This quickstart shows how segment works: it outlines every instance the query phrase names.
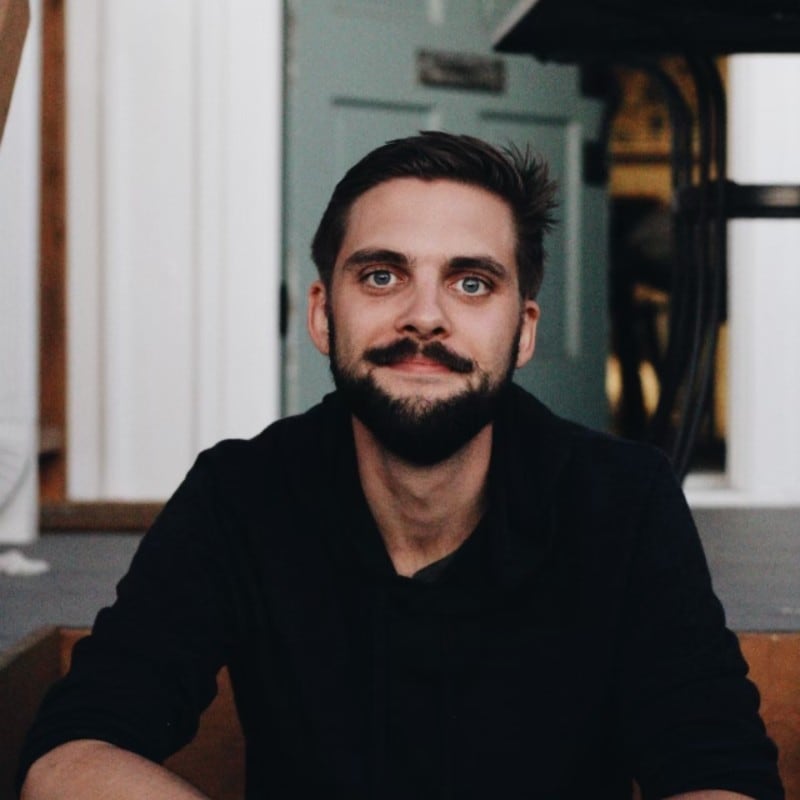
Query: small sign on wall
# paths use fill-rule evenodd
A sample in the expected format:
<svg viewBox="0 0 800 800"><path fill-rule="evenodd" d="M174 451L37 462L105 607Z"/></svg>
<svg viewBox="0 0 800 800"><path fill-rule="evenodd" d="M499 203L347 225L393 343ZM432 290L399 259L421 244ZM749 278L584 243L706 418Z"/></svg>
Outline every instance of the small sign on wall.
<svg viewBox="0 0 800 800"><path fill-rule="evenodd" d="M453 89L462 89L493 93L501 93L505 90L506 82L505 62L500 58L494 58L478 54L424 50L418 50L416 56L417 78L420 84L433 87Z"/></svg>

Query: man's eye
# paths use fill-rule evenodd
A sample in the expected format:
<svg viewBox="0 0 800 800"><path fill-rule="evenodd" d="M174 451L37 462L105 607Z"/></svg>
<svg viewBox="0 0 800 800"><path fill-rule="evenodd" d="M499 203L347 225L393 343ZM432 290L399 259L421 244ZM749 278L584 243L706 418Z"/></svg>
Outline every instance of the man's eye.
<svg viewBox="0 0 800 800"><path fill-rule="evenodd" d="M490 288L484 279L474 276L467 276L456 281L455 286L458 291L471 296L476 296L488 293Z"/></svg>
<svg viewBox="0 0 800 800"><path fill-rule="evenodd" d="M390 270L375 270L365 275L363 279L365 283L372 286L381 288L389 286L393 284L396 278Z"/></svg>

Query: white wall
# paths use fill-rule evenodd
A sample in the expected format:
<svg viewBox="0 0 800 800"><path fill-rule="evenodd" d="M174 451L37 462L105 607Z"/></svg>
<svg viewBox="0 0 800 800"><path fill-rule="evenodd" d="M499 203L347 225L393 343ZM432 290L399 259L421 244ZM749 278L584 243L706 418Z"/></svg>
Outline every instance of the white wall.
<svg viewBox="0 0 800 800"><path fill-rule="evenodd" d="M800 219L786 220L735 220L729 223L729 314L730 318L728 471L720 488L710 491L697 488L697 482L688 481L688 494L693 505L800 505L800 312ZM800 91L800 56L736 56L729 61L728 88L730 135L730 178L743 184L800 184L800 104L795 101Z"/></svg>
<svg viewBox="0 0 800 800"><path fill-rule="evenodd" d="M225 436L251 436L279 414L278 290L280 270L282 3L257 0L71 0L67 7L68 165L68 493L71 499L155 499L169 496L199 450Z"/></svg>
<svg viewBox="0 0 800 800"><path fill-rule="evenodd" d="M41 38L40 34L41 10L40 0L30 0L31 18L4 134L0 146L0 543L23 542L35 538L37 525L37 475L36 470L38 441L37 356L38 282L39 112Z"/></svg>

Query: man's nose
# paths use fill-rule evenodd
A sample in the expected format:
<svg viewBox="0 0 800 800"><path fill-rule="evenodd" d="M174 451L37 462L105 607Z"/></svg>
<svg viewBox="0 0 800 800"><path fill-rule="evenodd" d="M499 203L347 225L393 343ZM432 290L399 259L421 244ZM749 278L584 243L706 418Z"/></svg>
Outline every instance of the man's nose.
<svg viewBox="0 0 800 800"><path fill-rule="evenodd" d="M398 317L396 323L399 330L405 333L412 333L421 338L429 338L446 334L450 329L450 323L444 303L443 289L438 284L425 282L414 285L406 298L406 303Z"/></svg>

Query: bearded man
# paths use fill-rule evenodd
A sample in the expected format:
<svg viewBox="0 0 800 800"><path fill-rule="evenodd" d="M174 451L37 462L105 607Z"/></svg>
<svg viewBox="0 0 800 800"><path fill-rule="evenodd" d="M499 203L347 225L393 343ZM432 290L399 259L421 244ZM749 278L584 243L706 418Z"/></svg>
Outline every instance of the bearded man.
<svg viewBox="0 0 800 800"><path fill-rule="evenodd" d="M438 798L630 798L635 780L646 797L780 799L775 752L758 715L758 696L713 590L695 528L669 466L656 451L562 421L510 380L534 356L545 232L550 225L554 191L542 163L516 150L500 151L471 137L426 133L389 143L364 157L337 185L311 247L320 277L309 290L308 329L317 348L329 357L337 391L306 414L278 422L250 441L228 441L202 454L143 542L112 606L99 614L92 635L76 647L71 672L48 697L25 747L23 798L199 797L157 764L192 738L201 712L214 697L216 672L228 665L247 744L247 797Z"/></svg>

